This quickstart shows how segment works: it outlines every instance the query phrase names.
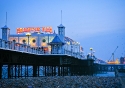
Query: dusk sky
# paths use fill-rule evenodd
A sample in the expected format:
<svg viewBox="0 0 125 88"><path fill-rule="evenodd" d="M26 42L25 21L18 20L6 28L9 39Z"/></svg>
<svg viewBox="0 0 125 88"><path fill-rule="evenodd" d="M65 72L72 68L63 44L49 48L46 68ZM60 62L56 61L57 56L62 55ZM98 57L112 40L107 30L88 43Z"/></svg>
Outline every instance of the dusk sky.
<svg viewBox="0 0 125 88"><path fill-rule="evenodd" d="M2 27L5 25L6 17L6 11L7 13L7 26L10 28L11 34L16 34L16 28L21 27L36 27L51 26L56 32L57 34L57 26L61 24L61 9L62 11L62 24L66 27L65 32L66 30L66 35L76 41L80 42L84 49L84 53L85 55L89 53L90 52L89 48L93 48L95 52L95 56L100 59L104 60L109 60L112 53L118 45L118 49L115 53L115 58L119 58L124 55L125 57L125 5L125 0L0 0L0 27ZM2 31L0 31L0 38L2 37L1 34Z"/></svg>

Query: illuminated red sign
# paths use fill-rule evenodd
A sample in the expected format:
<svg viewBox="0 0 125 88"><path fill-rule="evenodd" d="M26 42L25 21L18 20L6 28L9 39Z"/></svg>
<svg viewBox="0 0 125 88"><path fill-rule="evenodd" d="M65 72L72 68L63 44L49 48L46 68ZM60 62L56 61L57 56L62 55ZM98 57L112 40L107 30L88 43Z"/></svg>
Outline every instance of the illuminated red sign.
<svg viewBox="0 0 125 88"><path fill-rule="evenodd" d="M40 32L40 27L29 27L27 28L17 28L16 32L17 30L17 34L18 33L31 32ZM52 27L42 27L42 32L47 32L52 33Z"/></svg>
<svg viewBox="0 0 125 88"><path fill-rule="evenodd" d="M32 28L34 27L30 27L26 28L17 28L17 33L30 32L40 32L40 27Z"/></svg>
<svg viewBox="0 0 125 88"><path fill-rule="evenodd" d="M42 32L48 32L52 33L52 27L42 27Z"/></svg>

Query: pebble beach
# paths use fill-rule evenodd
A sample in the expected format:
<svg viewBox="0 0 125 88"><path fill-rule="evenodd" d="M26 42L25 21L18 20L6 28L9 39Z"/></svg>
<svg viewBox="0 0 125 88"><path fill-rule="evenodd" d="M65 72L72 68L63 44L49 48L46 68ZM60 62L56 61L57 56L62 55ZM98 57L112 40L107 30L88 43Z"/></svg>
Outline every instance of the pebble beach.
<svg viewBox="0 0 125 88"><path fill-rule="evenodd" d="M31 77L25 78L9 79L0 79L0 88L122 88L122 86L120 82L120 79L117 77L101 77L85 76L55 76L53 77Z"/></svg>

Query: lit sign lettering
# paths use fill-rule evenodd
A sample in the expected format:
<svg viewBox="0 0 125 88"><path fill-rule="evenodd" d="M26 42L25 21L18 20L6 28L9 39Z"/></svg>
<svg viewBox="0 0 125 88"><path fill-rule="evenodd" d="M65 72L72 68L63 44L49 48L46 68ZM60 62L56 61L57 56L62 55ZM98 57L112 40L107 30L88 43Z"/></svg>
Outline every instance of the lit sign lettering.
<svg viewBox="0 0 125 88"><path fill-rule="evenodd" d="M52 27L42 27L42 32L48 32L52 33Z"/></svg>
<svg viewBox="0 0 125 88"><path fill-rule="evenodd" d="M31 32L40 32L41 28L42 28L42 32L47 32L52 33L52 27L29 27L27 28L17 28L16 32L17 30L17 34L18 33Z"/></svg>

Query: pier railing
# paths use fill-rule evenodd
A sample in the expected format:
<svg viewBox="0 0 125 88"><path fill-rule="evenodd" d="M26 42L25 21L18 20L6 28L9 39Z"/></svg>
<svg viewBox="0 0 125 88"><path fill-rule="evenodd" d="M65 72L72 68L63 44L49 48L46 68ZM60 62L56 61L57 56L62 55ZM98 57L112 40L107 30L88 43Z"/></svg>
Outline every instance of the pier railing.
<svg viewBox="0 0 125 88"><path fill-rule="evenodd" d="M49 52L44 51L41 47L33 47L26 45L28 44L23 44L17 43L14 41L7 41L0 39L0 48L3 49L15 51L27 53L38 54L44 55L47 54L52 54L52 53L48 51ZM79 52L75 53L77 52L72 52L68 50L64 49L64 54L65 54L78 58L82 59L83 57ZM60 53L56 53L54 54L58 54Z"/></svg>

